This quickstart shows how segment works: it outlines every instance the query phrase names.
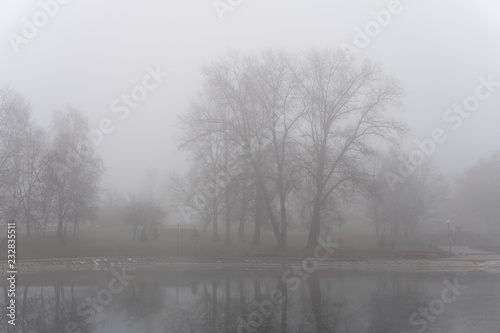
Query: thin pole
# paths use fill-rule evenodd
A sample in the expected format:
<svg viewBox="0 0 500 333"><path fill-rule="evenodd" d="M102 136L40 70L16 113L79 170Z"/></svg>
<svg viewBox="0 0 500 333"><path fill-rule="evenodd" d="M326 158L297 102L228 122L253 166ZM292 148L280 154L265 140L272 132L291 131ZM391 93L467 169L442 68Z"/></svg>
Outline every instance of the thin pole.
<svg viewBox="0 0 500 333"><path fill-rule="evenodd" d="M449 239L449 250L450 256L452 255L451 242L452 242L451 239L451 233L450 224L450 220L447 220L448 227Z"/></svg>

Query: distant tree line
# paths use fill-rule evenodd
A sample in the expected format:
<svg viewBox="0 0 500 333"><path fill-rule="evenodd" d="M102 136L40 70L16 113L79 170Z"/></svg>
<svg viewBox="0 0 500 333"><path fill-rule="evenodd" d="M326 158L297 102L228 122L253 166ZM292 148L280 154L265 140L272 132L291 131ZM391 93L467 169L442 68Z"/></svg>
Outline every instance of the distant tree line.
<svg viewBox="0 0 500 333"><path fill-rule="evenodd" d="M453 211L456 213L452 216L457 225L473 227L476 229L488 234L500 234L500 151L486 159L482 159L468 169L458 182L458 187L454 199Z"/></svg>
<svg viewBox="0 0 500 333"><path fill-rule="evenodd" d="M30 105L24 97L7 87L0 88L0 218L4 223L14 219L29 237L36 235L45 237L48 225L56 226L56 237L63 243L69 231L74 237L79 226L86 221L117 221L132 226L132 238L141 240L158 236L158 227L175 208L185 217L201 221L206 233L210 226L213 241L220 240L220 225L225 227L225 243L231 244L231 228L236 225L239 243L244 241L248 225L254 229L252 243L260 244L262 228L272 229L278 248L286 250L289 227L294 225L309 229L306 247L315 248L319 236L346 222L341 207L346 204L364 213L381 240L395 246L400 235L423 232L424 226L452 219L456 226L473 226L488 232L500 233L500 157L498 153L469 168L452 191L431 160L424 161L396 183L388 184L387 170L395 170L407 156L401 144L406 132L406 126L389 115L400 103L402 89L396 80L384 74L379 67L368 61L362 62L331 50L314 50L298 55L283 51L268 50L246 55L232 52L202 68L202 87L181 120L182 131L179 146L189 153L192 163L184 175L176 175L163 180L152 172L146 177L142 193L127 199L110 191L106 200L101 194L100 183L104 167L91 142L88 121L80 111L70 106L54 113L48 132L33 122Z"/></svg>

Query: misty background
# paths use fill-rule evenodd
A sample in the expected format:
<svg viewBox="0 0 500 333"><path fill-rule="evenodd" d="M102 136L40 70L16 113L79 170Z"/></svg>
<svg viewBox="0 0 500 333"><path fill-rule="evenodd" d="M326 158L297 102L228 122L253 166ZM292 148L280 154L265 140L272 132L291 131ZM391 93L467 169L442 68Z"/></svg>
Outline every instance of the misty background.
<svg viewBox="0 0 500 333"><path fill-rule="evenodd" d="M150 0L31 0L27 1L1 0L0 5L0 243L0 263L9 277L0 292L11 317L17 315L21 331L53 332L84 331L234 331L291 332L318 331L415 331L407 325L444 331L498 330L498 296L492 290L500 265L500 2L496 0L315 0L216 0L194 1ZM0 326L7 325L7 316L0 317ZM112 286L117 281L124 285L118 290ZM358 46L357 54L345 52ZM23 277L16 281L17 268Z"/></svg>
<svg viewBox="0 0 500 333"><path fill-rule="evenodd" d="M93 129L103 117L112 119L116 126L113 133L106 135L97 150L106 165L103 186L131 193L138 190L146 174L152 169L165 176L173 171L182 172L188 166L184 154L177 149L179 115L183 114L200 87L200 66L217 59L231 49L246 52L268 48L285 49L295 52L304 52L311 48L338 48L342 42L352 44L355 27L363 27L371 18L370 11L386 8L388 1L298 1L256 2L244 1L220 20L210 1L194 2L152 1L73 1L60 7L60 11L27 45L20 45L20 52L16 55L6 37L1 41L0 84L6 84L30 100L34 117L39 124L48 129L53 111L71 105L81 110L88 118ZM388 75L395 75L405 89L404 105L398 114L411 128L407 141L429 137L432 129L442 124L442 113L454 103L460 102L474 90L479 75L500 77L500 5L495 1L401 1L402 13L393 16L392 21L360 54L381 64ZM434 156L445 175L453 179L480 158L486 158L500 148L500 94L495 94L438 148ZM113 101L142 81L147 66L157 66L170 74L168 78L156 89L122 122L110 108ZM12 32L20 33L23 16L29 17L41 8L36 1L2 1L0 17L2 35Z"/></svg>

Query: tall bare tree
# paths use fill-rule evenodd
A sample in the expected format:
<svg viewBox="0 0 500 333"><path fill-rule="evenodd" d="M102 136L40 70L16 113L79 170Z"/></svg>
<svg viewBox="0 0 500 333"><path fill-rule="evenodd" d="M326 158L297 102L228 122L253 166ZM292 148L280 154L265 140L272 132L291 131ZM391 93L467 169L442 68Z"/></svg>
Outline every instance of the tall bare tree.
<svg viewBox="0 0 500 333"><path fill-rule="evenodd" d="M20 152L24 150L25 144L23 141L24 134L30 124L30 108L28 103L24 97L7 87L0 88L0 193L0 211L1 217L5 220L16 219L22 206L22 195L19 191L18 184L19 164L15 162L20 160Z"/></svg>
<svg viewBox="0 0 500 333"><path fill-rule="evenodd" d="M399 103L400 88L395 81L384 76L377 67L369 63L360 65L339 53L312 51L305 57L294 57L283 51L265 51L258 54L247 56L232 53L205 67L203 72L204 80L202 95L211 112L197 113L192 119L193 124L203 124L203 129L192 134L191 141L202 142L202 136L212 135L216 132L223 132L217 139L232 143L228 146L222 146L245 156L254 178L255 192L255 222L254 243L260 242L260 229L264 220L268 219L275 235L279 248L286 248L290 195L298 184L303 172L308 176L308 187L312 190L310 231L307 246L316 246L321 227L321 215L333 217L336 196L366 181L365 171L361 166L362 159L376 154L377 140L395 142L403 131L401 124L387 117L384 112L391 106ZM206 150L214 149L213 144L205 140Z"/></svg>
<svg viewBox="0 0 500 333"><path fill-rule="evenodd" d="M286 208L286 199L294 179L294 160L290 151L293 146L294 134L302 113L302 106L299 102L297 91L298 84L294 72L295 60L285 52L265 51L258 55L245 57L232 53L219 62L206 67L204 71L207 92L227 110L225 118L214 119L214 122L223 122L227 137L245 152L254 174L257 194L254 243L258 243L261 224L263 219L262 210L266 211L280 248L286 248L287 213ZM273 202L273 193L277 193L278 203Z"/></svg>
<svg viewBox="0 0 500 333"><path fill-rule="evenodd" d="M225 138L226 134L222 127L224 126L223 122L216 122L214 119L224 118L223 111L217 101L204 94L200 94L198 100L191 105L189 112L186 117L182 120L185 127L184 136L181 142L181 147L189 150L194 158L193 172L197 173L197 177L191 179L196 181L193 200L193 203L198 206L197 209L206 211L207 207L210 215L210 223L212 223L212 237L214 241L219 240L218 229L219 215L221 214L224 202L227 202L227 193L230 180L231 181L228 169L229 159L229 141ZM222 176L222 183L217 180L218 176ZM225 209L228 211L229 207L226 205Z"/></svg>
<svg viewBox="0 0 500 333"><path fill-rule="evenodd" d="M30 122L26 128L22 130L22 144L16 155L14 160L15 180L16 191L21 203L23 220L26 226L26 233L27 237L31 237L31 231L34 222L38 234L41 230L41 208L44 192L43 194L44 183L43 185L45 167L44 166L47 149L46 135L43 129Z"/></svg>
<svg viewBox="0 0 500 333"><path fill-rule="evenodd" d="M383 75L379 68L368 62L361 65L339 52L313 50L307 56L298 75L301 83L303 104L306 108L305 123L302 134L305 157L303 166L311 179L314 187L313 207L307 246L311 248L317 246L321 225L321 209L331 195L335 195L346 188L361 184L366 180L361 162L367 155L376 155L376 141L395 141L403 131L402 125L386 116L385 111L392 105L398 105L401 90L396 81Z"/></svg>
<svg viewBox="0 0 500 333"><path fill-rule="evenodd" d="M51 180L55 189L55 194L57 202L57 237L64 243L68 222L73 222L73 235L75 235L77 226L82 220L90 219L94 216L98 196L100 180L103 170L102 160L95 155L94 147L88 140L89 130L88 121L78 110L69 107L63 112L56 112L54 116L51 149L49 156Z"/></svg>

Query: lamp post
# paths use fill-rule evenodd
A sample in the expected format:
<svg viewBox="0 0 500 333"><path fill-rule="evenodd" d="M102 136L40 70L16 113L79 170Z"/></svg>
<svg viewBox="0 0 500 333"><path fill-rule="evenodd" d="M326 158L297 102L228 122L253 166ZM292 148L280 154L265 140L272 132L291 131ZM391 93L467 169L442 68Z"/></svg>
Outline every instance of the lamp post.
<svg viewBox="0 0 500 333"><path fill-rule="evenodd" d="M176 287L177 301L176 299L177 304L179 303L178 300L179 293L177 292L179 291L178 287L179 271L177 271L176 274Z"/></svg>
<svg viewBox="0 0 500 333"><path fill-rule="evenodd" d="M177 224L178 228L177 229L177 256L179 256L179 231L180 223L178 220Z"/></svg>
<svg viewBox="0 0 500 333"><path fill-rule="evenodd" d="M449 240L448 238L449 242L449 250L450 256L452 255L451 242L452 242L451 239L451 232L450 225L450 221L448 218L447 222L448 228Z"/></svg>

